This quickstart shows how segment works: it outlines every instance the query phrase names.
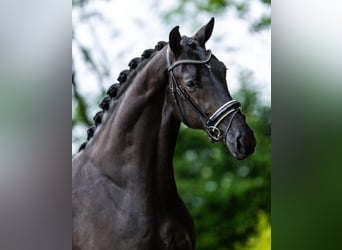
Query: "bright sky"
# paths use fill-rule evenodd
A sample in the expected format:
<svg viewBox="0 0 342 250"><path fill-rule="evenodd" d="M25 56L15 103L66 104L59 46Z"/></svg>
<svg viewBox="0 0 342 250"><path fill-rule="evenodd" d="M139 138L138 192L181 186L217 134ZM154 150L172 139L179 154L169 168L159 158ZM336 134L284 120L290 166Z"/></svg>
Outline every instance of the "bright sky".
<svg viewBox="0 0 342 250"><path fill-rule="evenodd" d="M91 1L82 12L74 8L72 13L74 33L81 44L90 49L98 64L107 66L111 76L98 79L89 68L89 65L84 64L77 49L73 49L74 65L76 69L80 91L90 99L89 104L94 103L94 98L98 97L100 90L98 85L106 89L115 82L119 73L126 68L129 61L134 57L140 56L145 49L153 48L158 41L168 39L169 32L174 26L179 25L181 34L190 36L194 34L200 27L208 22L211 16L205 13L199 15L196 19L200 23L195 23L191 17L193 12L191 5L187 11L189 19L180 21L176 19L166 24L160 17L160 13L172 8L174 1L162 0L147 0L143 1L135 0L129 1ZM241 70L246 69L252 71L254 75L253 87L260 90L261 98L264 102L270 104L271 100L271 34L270 30L259 33L250 33L248 23L240 19L233 10L215 16L215 26L211 38L207 43L207 47L229 68L228 75L228 85L232 95L239 87L238 77ZM267 13L265 6L258 1L251 1L249 20L255 20L263 13ZM81 21L81 14L97 11L103 14L103 19L96 17L85 23ZM90 111L95 114L99 109L96 104ZM90 24L93 29L88 29Z"/></svg>

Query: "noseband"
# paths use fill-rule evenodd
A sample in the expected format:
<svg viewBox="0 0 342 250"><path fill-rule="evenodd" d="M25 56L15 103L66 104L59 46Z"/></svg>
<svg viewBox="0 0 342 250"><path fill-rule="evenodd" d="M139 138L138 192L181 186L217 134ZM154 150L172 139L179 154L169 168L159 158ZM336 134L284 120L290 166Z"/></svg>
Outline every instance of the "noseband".
<svg viewBox="0 0 342 250"><path fill-rule="evenodd" d="M209 62L211 58L211 52L209 49L209 56L204 60L195 60L187 59L176 61L171 65L169 48L168 46L166 54L168 69L172 80L171 91L172 95L175 100L183 121L187 121L182 107L179 103L176 93L184 100L189 103L192 108L198 113L199 113L201 121L205 124L206 130L208 134L211 141L216 142L222 139L224 142L233 120L237 113L239 113L241 104L235 100L230 100L224 104L219 108L209 117L207 116L193 99L189 95L179 83L174 75L173 70L175 67L181 64L205 64ZM231 114L230 120L222 138L222 131L218 127L223 120ZM208 65L205 66L209 67Z"/></svg>

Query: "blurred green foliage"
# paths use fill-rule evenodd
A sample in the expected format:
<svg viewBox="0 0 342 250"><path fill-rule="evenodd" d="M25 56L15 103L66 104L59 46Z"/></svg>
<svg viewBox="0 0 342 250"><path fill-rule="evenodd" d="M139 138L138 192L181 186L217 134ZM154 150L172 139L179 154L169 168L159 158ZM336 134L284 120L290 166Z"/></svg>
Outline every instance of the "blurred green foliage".
<svg viewBox="0 0 342 250"><path fill-rule="evenodd" d="M174 162L177 186L181 196L194 219L197 236L197 250L203 250L216 249L220 250L233 249L270 249L270 177L271 171L270 158L270 107L263 105L258 98L257 92L249 86L250 73L242 73L240 78L242 86L234 98L242 102L247 121L254 130L257 140L257 146L254 154L247 159L240 161L234 159L229 153L225 145L221 143L211 144L203 131L192 130L183 126L179 134Z"/></svg>

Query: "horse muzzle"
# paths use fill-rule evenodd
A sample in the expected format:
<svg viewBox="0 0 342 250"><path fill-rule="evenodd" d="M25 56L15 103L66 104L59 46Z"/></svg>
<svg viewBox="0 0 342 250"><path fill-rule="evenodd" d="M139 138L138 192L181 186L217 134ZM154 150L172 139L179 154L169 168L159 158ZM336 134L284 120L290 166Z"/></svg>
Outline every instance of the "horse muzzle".
<svg viewBox="0 0 342 250"><path fill-rule="evenodd" d="M243 129L239 129L238 131L234 132L228 132L224 141L227 146L229 150L236 159L241 160L246 158L254 152L256 144L256 139L253 132L248 126L249 125L245 125Z"/></svg>

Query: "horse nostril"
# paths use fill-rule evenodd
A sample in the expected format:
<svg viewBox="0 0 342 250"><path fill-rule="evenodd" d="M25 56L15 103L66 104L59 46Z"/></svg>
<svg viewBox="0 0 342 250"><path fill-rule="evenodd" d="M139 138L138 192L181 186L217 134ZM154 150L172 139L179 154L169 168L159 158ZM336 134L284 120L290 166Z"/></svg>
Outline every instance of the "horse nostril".
<svg viewBox="0 0 342 250"><path fill-rule="evenodd" d="M246 152L245 145L244 147L245 143L243 138L240 134L239 136L238 134L236 142L236 147L239 153L245 154Z"/></svg>

